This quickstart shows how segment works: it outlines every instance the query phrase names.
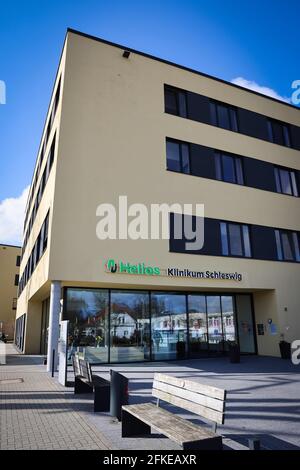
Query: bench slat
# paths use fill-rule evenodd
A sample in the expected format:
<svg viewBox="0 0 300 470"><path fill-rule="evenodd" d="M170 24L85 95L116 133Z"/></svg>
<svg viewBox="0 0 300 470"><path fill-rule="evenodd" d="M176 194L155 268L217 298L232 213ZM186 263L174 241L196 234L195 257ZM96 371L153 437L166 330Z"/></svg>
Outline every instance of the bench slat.
<svg viewBox="0 0 300 470"><path fill-rule="evenodd" d="M182 378L175 377L160 373L154 373L154 380L176 386L191 391L220 400L225 400L226 395L226 391L209 385L203 384L193 381Z"/></svg>
<svg viewBox="0 0 300 470"><path fill-rule="evenodd" d="M185 388L181 388L165 383L154 380L153 385L153 390L160 390L164 392L169 393L178 397L188 400L192 402L222 413L224 412L225 402L223 401L212 398L196 393Z"/></svg>
<svg viewBox="0 0 300 470"><path fill-rule="evenodd" d="M172 394L156 389L152 389L152 395L155 397L167 402L171 404L192 412L219 424L224 424L224 413L207 408L201 405L176 396Z"/></svg>
<svg viewBox="0 0 300 470"><path fill-rule="evenodd" d="M81 370L81 375L90 382L92 382L92 375L91 368L90 364L86 361L81 359L79 359L79 362Z"/></svg>
<svg viewBox="0 0 300 470"><path fill-rule="evenodd" d="M80 367L79 360L78 356L76 354L72 356L72 361L74 373L75 376L77 376L81 375L81 371Z"/></svg>
<svg viewBox="0 0 300 470"><path fill-rule="evenodd" d="M216 434L202 427L173 414L168 411L158 407L151 403L145 403L147 404L131 405L122 406L122 410L128 411L134 416L155 429L181 445L183 445L188 442L197 441L216 438Z"/></svg>

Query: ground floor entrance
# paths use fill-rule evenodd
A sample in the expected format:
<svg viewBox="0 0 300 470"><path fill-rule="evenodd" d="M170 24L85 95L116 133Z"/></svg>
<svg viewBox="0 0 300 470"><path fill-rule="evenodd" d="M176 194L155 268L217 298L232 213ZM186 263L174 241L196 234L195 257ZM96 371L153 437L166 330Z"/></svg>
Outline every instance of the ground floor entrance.
<svg viewBox="0 0 300 470"><path fill-rule="evenodd" d="M251 294L199 293L156 291L74 288L64 288L63 320L69 320L68 341L68 359L77 351L92 363L114 363L144 361L158 361L215 356L226 354L230 340L239 343L241 353L253 354L257 352L255 335L253 303Z"/></svg>

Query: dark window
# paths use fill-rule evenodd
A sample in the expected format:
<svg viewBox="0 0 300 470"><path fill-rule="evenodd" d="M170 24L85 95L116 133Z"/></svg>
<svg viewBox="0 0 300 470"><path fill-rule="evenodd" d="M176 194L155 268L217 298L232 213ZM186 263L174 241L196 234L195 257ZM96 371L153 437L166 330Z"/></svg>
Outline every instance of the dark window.
<svg viewBox="0 0 300 470"><path fill-rule="evenodd" d="M12 310L16 310L17 306L17 298L13 298L12 306Z"/></svg>
<svg viewBox="0 0 300 470"><path fill-rule="evenodd" d="M243 173L242 166L241 158L232 156L227 154L220 154L219 152L215 152L215 158L216 178L226 182L235 183L243 185L244 183Z"/></svg>
<svg viewBox="0 0 300 470"><path fill-rule="evenodd" d="M21 256L18 255L16 258L16 266L18 266L19 268L21 260Z"/></svg>
<svg viewBox="0 0 300 470"><path fill-rule="evenodd" d="M285 169L287 168L274 167L275 180L276 184L276 189L278 193L288 194L289 195L298 196L298 191L296 177L295 173L293 170Z"/></svg>
<svg viewBox="0 0 300 470"><path fill-rule="evenodd" d="M53 103L53 107L51 115L51 123L52 125L55 116L59 101L60 95L61 79L59 81L55 95L54 101Z"/></svg>
<svg viewBox="0 0 300 470"><path fill-rule="evenodd" d="M190 173L190 165L189 144L171 140L166 141L167 165L167 169L170 170L185 173Z"/></svg>
<svg viewBox="0 0 300 470"><path fill-rule="evenodd" d="M175 88L165 87L165 112L168 113L180 116L181 117L187 117L186 92L179 90Z"/></svg>
<svg viewBox="0 0 300 470"><path fill-rule="evenodd" d="M211 124L222 128L234 131L238 131L236 111L235 108L232 107L223 103L220 103L212 101L210 103L211 120Z"/></svg>
<svg viewBox="0 0 300 470"><path fill-rule="evenodd" d="M19 275L17 274L16 273L15 278L14 285L17 286L18 286L19 282Z"/></svg>
<svg viewBox="0 0 300 470"><path fill-rule="evenodd" d="M270 119L268 121L268 130L269 140L274 143L285 146L290 147L291 147L290 136L289 126L286 124Z"/></svg>
<svg viewBox="0 0 300 470"><path fill-rule="evenodd" d="M250 242L249 229L248 225L242 224L231 223L221 222L220 225L221 236L222 246L222 254L228 256L234 256L251 257L251 249Z"/></svg>
<svg viewBox="0 0 300 470"><path fill-rule="evenodd" d="M299 232L287 231L276 229L275 234L277 250L277 254L278 260L293 261L300 261L299 240Z"/></svg>
<svg viewBox="0 0 300 470"><path fill-rule="evenodd" d="M41 241L42 241L42 245L43 253L46 249L48 240L48 227L49 217L49 213L48 213L44 222L44 228L43 237Z"/></svg>

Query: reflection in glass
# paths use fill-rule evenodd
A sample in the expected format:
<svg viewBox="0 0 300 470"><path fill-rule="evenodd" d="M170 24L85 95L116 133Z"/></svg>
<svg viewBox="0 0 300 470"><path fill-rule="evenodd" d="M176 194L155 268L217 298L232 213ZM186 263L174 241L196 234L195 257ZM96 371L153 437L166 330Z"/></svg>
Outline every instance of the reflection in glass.
<svg viewBox="0 0 300 470"><path fill-rule="evenodd" d="M242 256L243 254L242 244L240 226L237 224L228 224L230 243L230 249L231 255Z"/></svg>
<svg viewBox="0 0 300 470"><path fill-rule="evenodd" d="M64 316L64 320L69 320L68 345L68 359L70 362L72 355L76 352L81 353L84 358L92 363L108 362L108 290L67 288L66 310Z"/></svg>
<svg viewBox="0 0 300 470"><path fill-rule="evenodd" d="M150 341L149 298L148 293L137 291L111 291L111 306L110 329L111 340L110 357L110 362L117 362L142 361L150 359Z"/></svg>
<svg viewBox="0 0 300 470"><path fill-rule="evenodd" d="M189 349L191 357L198 357L202 355L207 355L208 347L208 332L207 327L206 304L205 295L188 295L189 329Z"/></svg>
<svg viewBox="0 0 300 470"><path fill-rule="evenodd" d="M222 321L220 300L220 296L206 296L207 306L208 327L209 343L209 350L212 351L219 352L223 351L223 338Z"/></svg>
<svg viewBox="0 0 300 470"><path fill-rule="evenodd" d="M187 331L186 308L186 300L185 295L175 294L151 293L151 304L152 316L151 320L152 336L152 356L154 360L164 360L185 358L187 349Z"/></svg>
<svg viewBox="0 0 300 470"><path fill-rule="evenodd" d="M181 172L180 155L180 148L179 143L171 141L168 140L166 144L167 152L167 167L169 170Z"/></svg>
<svg viewBox="0 0 300 470"><path fill-rule="evenodd" d="M236 339L235 326L234 313L233 300L232 296L221 296L222 315L223 327L224 341L235 341Z"/></svg>

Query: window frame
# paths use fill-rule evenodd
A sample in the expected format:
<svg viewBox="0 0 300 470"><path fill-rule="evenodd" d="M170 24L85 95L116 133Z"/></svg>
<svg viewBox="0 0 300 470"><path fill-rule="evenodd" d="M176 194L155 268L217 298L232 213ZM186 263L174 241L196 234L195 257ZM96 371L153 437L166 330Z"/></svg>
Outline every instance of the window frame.
<svg viewBox="0 0 300 470"><path fill-rule="evenodd" d="M214 150L215 170L216 180L228 183L237 184L245 187L244 169L242 159L242 157L236 156L229 153L218 151L220 150ZM231 158L233 162L234 176L234 181L230 181L224 178L224 157ZM239 176L238 165L239 166L240 174ZM218 177L218 172L219 174L220 177Z"/></svg>
<svg viewBox="0 0 300 470"><path fill-rule="evenodd" d="M178 88L167 85L165 85L164 88L164 97L165 111L166 113L184 118L188 118L187 101L187 92ZM167 108L166 96L166 92L174 94L175 98L176 107L176 111L175 113L170 110L170 108ZM183 103L181 103L180 98L183 98Z"/></svg>
<svg viewBox="0 0 300 470"><path fill-rule="evenodd" d="M227 221L220 221L220 229L221 243L222 255L230 257L252 259L252 251L251 230L249 224L240 223ZM242 254L233 254L232 251L232 240L231 240L229 227L230 225L239 227L239 233L241 246L242 250Z"/></svg>
<svg viewBox="0 0 300 470"><path fill-rule="evenodd" d="M239 132L238 117L237 110L235 106L212 99L209 100L210 108L210 124L222 129L227 130L234 132ZM228 116L229 128L221 126L219 116L218 110L218 106L221 107L226 108Z"/></svg>
<svg viewBox="0 0 300 470"><path fill-rule="evenodd" d="M166 138L166 159L167 169L168 171L172 171L178 173L191 175L191 163L190 148L190 144L187 142L181 141L174 139L170 138ZM177 144L179 148L179 165L180 169L179 170L175 170L168 167L168 157L167 144L170 143ZM188 158L188 171L184 171L183 162L183 146L185 146L187 150Z"/></svg>
<svg viewBox="0 0 300 470"><path fill-rule="evenodd" d="M272 118L267 118L267 124L269 141L272 143L283 146L289 148L293 148L291 141L291 136L290 127L289 123L282 122ZM276 138L274 130L274 125L280 126L281 130L282 141L283 143L276 141Z"/></svg>
<svg viewBox="0 0 300 470"><path fill-rule="evenodd" d="M276 245L277 253L277 260L285 262L295 262L300 263L300 235L298 231L292 230L278 229L274 229L274 233ZM287 236L290 243L290 245L292 252L293 258L289 259L284 257L284 246L282 238L283 234Z"/></svg>
<svg viewBox="0 0 300 470"><path fill-rule="evenodd" d="M274 176L275 180L276 192L279 194L287 195L297 197L299 197L299 192L297 179L295 170L285 167L279 166L275 166L274 164ZM281 175L281 172L285 172L284 171L288 173L289 183L290 183L291 193L285 192L283 191L283 187Z"/></svg>

